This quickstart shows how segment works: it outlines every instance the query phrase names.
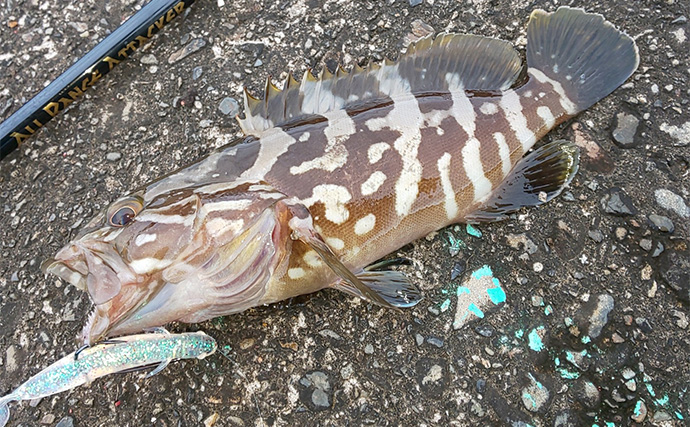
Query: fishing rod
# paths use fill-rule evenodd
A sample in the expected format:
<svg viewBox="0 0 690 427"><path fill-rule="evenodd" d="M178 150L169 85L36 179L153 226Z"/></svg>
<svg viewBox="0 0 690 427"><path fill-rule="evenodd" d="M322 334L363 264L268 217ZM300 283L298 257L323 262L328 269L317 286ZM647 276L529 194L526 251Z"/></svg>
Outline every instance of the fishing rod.
<svg viewBox="0 0 690 427"><path fill-rule="evenodd" d="M91 50L7 119L0 124L0 161L8 155L33 135L50 120L63 111L116 66L149 41L150 38L176 17L193 4L195 0L152 0L143 7Z"/></svg>

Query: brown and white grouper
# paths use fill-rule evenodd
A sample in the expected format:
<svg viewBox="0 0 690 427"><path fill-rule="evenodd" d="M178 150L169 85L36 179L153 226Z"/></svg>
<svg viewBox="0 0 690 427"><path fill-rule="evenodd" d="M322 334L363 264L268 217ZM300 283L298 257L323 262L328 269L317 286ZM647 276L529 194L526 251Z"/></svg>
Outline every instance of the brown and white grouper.
<svg viewBox="0 0 690 427"><path fill-rule="evenodd" d="M516 50L507 42L475 35L443 34L416 42L399 59L352 70L323 71L318 78L307 72L300 83L289 75L281 91L268 80L263 101L246 95L245 118L239 121L246 137L115 201L50 260L44 268L89 293L95 307L83 331L83 340L89 344L105 337L132 333L174 321L198 322L332 286L383 306L408 307L420 301L420 293L401 271L365 269L373 262L412 241L452 223L499 220L522 207L542 204L557 195L571 180L578 167L578 148L563 140L546 144L525 155L549 130L610 94L636 70L639 60L635 41L598 15L563 6L555 12L533 11L527 27L526 71Z"/></svg>

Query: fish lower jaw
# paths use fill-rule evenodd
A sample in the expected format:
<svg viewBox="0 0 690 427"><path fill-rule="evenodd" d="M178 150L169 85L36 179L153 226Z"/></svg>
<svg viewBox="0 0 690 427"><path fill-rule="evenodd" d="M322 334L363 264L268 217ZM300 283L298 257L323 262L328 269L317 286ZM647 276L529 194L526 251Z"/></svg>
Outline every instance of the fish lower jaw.
<svg viewBox="0 0 690 427"><path fill-rule="evenodd" d="M107 315L108 310L109 309L103 306L110 306L110 303L106 303L94 307L92 311L89 315L86 323L82 330L81 334L79 335L78 340L87 345L91 345L104 338L110 325L110 321Z"/></svg>

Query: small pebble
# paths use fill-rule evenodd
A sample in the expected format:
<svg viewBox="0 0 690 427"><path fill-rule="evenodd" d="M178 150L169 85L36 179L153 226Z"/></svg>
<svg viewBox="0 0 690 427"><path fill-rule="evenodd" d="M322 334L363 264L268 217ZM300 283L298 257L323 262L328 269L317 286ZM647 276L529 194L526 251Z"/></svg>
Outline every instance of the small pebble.
<svg viewBox="0 0 690 427"><path fill-rule="evenodd" d="M480 335L487 338L492 336L493 334L493 328L487 325L480 325L476 327L475 326L475 331Z"/></svg>
<svg viewBox="0 0 690 427"><path fill-rule="evenodd" d="M654 214L653 214L648 217L651 222L656 229L662 232L672 233L674 230L674 225L672 221L668 217Z"/></svg>
<svg viewBox="0 0 690 427"><path fill-rule="evenodd" d="M527 386L522 389L522 401L527 410L531 412L537 412L546 406L550 396L549 390L531 374L527 374L530 382Z"/></svg>
<svg viewBox="0 0 690 427"><path fill-rule="evenodd" d="M41 424L51 424L53 423L55 419L55 415L51 414L47 414L43 416L40 421Z"/></svg>
<svg viewBox="0 0 690 427"><path fill-rule="evenodd" d="M625 380L629 380L636 376L635 372L631 369L632 368L627 367L623 369L621 374L622 376Z"/></svg>
<svg viewBox="0 0 690 427"><path fill-rule="evenodd" d="M419 5L422 4L423 0L409 0L409 3L411 7L414 7Z"/></svg>
<svg viewBox="0 0 690 427"><path fill-rule="evenodd" d="M607 213L619 216L626 216L635 215L637 211L633 204L632 200L630 198L621 188L614 187L609 190L609 193L601 199L601 205L604 211Z"/></svg>
<svg viewBox="0 0 690 427"><path fill-rule="evenodd" d="M655 191L655 196L657 203L663 208L675 212L679 216L683 218L690 218L690 207L688 207L682 197L671 191L666 189L659 189Z"/></svg>
<svg viewBox="0 0 690 427"><path fill-rule="evenodd" d="M642 423L645 419L647 415L647 410L646 405L643 400L638 400L635 407L632 416L631 414L631 419L636 422L638 423Z"/></svg>
<svg viewBox="0 0 690 427"><path fill-rule="evenodd" d="M597 243L601 243L602 242L604 238L603 233L599 230L591 230L588 232L588 236Z"/></svg>
<svg viewBox="0 0 690 427"><path fill-rule="evenodd" d="M118 152L110 152L106 154L106 159L109 161L114 162L120 160L122 156L122 154Z"/></svg>
<svg viewBox="0 0 690 427"><path fill-rule="evenodd" d="M192 76L193 80L198 80L201 76L203 73L203 67L199 66L196 66L192 71Z"/></svg>
<svg viewBox="0 0 690 427"><path fill-rule="evenodd" d="M428 337L427 340L428 343L436 347L441 348L443 347L444 343L444 342L442 339L434 337Z"/></svg>
<svg viewBox="0 0 690 427"><path fill-rule="evenodd" d="M630 148L635 146L635 136L636 135L639 123L639 119L633 115L621 112L616 115L614 129L612 133L613 138L617 145L623 148Z"/></svg>
<svg viewBox="0 0 690 427"><path fill-rule="evenodd" d="M198 51L206 45L206 41L201 38L197 38L188 43L187 45L172 54L168 59L168 63L172 64L177 62Z"/></svg>
<svg viewBox="0 0 690 427"><path fill-rule="evenodd" d="M73 427L74 423L74 419L71 417L68 416L64 417L57 423L55 427Z"/></svg>
<svg viewBox="0 0 690 427"><path fill-rule="evenodd" d="M148 55L144 55L140 58L140 62L145 65L153 65L158 64L158 61L156 57L152 54L146 54Z"/></svg>
<svg viewBox="0 0 690 427"><path fill-rule="evenodd" d="M584 326L588 336L593 339L599 337L603 329L609 321L608 315L614 308L614 300L612 296L608 294L602 294L595 298L591 299L585 306L583 310L586 320L583 325Z"/></svg>
<svg viewBox="0 0 690 427"><path fill-rule="evenodd" d="M238 115L240 109L239 104L234 98L226 97L221 100L219 107L220 111L225 115L229 116L234 117Z"/></svg>
<svg viewBox="0 0 690 427"><path fill-rule="evenodd" d="M652 244L653 244L652 240L648 239L642 239L639 244L641 248L645 250L646 251L650 251L652 248Z"/></svg>

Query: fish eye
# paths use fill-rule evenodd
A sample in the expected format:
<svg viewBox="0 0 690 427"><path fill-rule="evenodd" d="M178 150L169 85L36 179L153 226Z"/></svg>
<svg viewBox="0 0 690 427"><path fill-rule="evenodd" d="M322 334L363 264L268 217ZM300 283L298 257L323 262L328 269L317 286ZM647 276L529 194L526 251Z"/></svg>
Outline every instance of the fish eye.
<svg viewBox="0 0 690 427"><path fill-rule="evenodd" d="M115 203L109 208L107 217L109 225L116 227L123 227L130 223L141 210L143 207L142 200L138 197L128 197Z"/></svg>

